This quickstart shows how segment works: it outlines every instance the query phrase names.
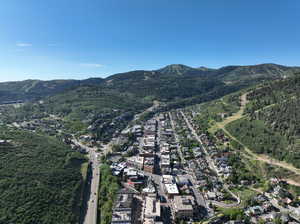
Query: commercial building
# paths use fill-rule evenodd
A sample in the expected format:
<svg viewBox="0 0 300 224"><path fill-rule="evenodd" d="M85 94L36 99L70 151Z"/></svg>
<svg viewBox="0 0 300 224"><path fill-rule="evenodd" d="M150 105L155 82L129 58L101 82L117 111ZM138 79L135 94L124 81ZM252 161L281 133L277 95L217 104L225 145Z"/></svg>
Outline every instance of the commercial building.
<svg viewBox="0 0 300 224"><path fill-rule="evenodd" d="M176 184L165 184L164 187L165 185L165 189L167 196L168 194L168 198L172 198L176 195L179 195L179 191Z"/></svg>
<svg viewBox="0 0 300 224"><path fill-rule="evenodd" d="M145 172L154 173L154 164L155 160L154 162L154 157L145 157L144 162L144 170Z"/></svg>
<svg viewBox="0 0 300 224"><path fill-rule="evenodd" d="M161 208L160 201L158 200L154 197L147 197L145 198L144 211L144 222L142 223L150 223L154 221L159 218L160 218L161 214Z"/></svg>
<svg viewBox="0 0 300 224"><path fill-rule="evenodd" d="M133 194L129 193L118 193L117 196L116 201L114 205L111 224L129 224L133 223L132 217L133 218L132 210L133 198Z"/></svg>
<svg viewBox="0 0 300 224"><path fill-rule="evenodd" d="M172 205L172 209L175 218L193 218L194 215L195 201L193 196L174 196L173 202Z"/></svg>

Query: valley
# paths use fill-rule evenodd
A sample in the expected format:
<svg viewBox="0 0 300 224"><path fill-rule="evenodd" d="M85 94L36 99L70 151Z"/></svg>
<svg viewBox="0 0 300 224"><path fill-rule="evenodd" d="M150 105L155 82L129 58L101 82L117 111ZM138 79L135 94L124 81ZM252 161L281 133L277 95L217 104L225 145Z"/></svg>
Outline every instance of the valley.
<svg viewBox="0 0 300 224"><path fill-rule="evenodd" d="M34 139L43 136L56 144L65 147L65 153L61 158L68 162L75 155L73 171L66 169L67 163L63 166L65 171L59 170L57 175L82 172L82 178L76 176L78 183L67 189L71 192L67 199L77 204L67 211L69 219L57 223L81 223L86 224L127 222L132 223L186 223L190 222L205 223L226 223L242 220L247 224L263 219L268 221L273 213L278 217L288 217L290 221L299 221L299 182L300 172L298 165L298 114L294 108L298 108L299 85L298 68L291 68L274 65L228 67L217 70L207 69L196 69L181 65L172 65L155 71L137 71L114 75L105 79L90 79L68 84L64 81L62 86L37 98L26 98L23 103L16 106L5 103L0 107L0 120L5 134L5 128L29 137L24 138ZM41 214L26 222L52 223ZM235 78L239 71L254 73L258 66L260 72L252 76ZM40 81L26 86L26 92L32 91L44 82ZM49 161L56 158L56 147L47 150ZM4 216L4 221L11 220L20 223L11 216ZM3 169L13 166L13 162L9 159ZM36 150L42 150L44 146L40 143L34 146ZM34 164L43 160L32 158L28 162ZM4 155L9 147L3 139ZM60 209L58 204L53 203L53 210ZM81 169L81 164L89 164L87 169ZM292 116L282 115L287 109ZM181 212L180 207L185 207L188 212ZM49 182L55 181L54 177L50 176ZM8 98L17 101L24 98ZM23 172L17 171L16 178ZM11 88L12 82L4 88ZM128 198L126 204L121 198ZM155 212L150 210L155 206ZM3 175L4 179L10 177Z"/></svg>

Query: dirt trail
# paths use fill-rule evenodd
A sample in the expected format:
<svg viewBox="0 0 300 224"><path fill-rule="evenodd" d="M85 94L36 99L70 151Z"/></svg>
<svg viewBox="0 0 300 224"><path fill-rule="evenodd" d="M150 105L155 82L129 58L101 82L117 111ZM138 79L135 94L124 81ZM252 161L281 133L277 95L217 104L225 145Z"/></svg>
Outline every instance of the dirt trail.
<svg viewBox="0 0 300 224"><path fill-rule="evenodd" d="M220 122L215 123L209 130L209 132L212 132L217 129L222 129L228 124L245 116L243 115L245 108L245 107L248 101L247 100L247 93L244 93L240 98L240 104L241 102L240 110L231 116L227 118Z"/></svg>
<svg viewBox="0 0 300 224"><path fill-rule="evenodd" d="M260 155L255 153L247 147L235 137L225 129L225 126L230 123L236 120L240 119L245 116L243 115L247 102L248 104L247 98L247 94L249 93L245 93L240 97L241 101L241 106L239 111L233 115L225 119L225 120L221 122L217 122L209 131L215 130L217 128L222 129L227 135L228 136L239 143L244 147L245 151L246 154L250 155L253 159L261 161L269 164L274 166L278 166L288 170L298 175L300 175L300 169L297 168L292 165L282 161L280 161L265 155ZM300 186L300 183L290 179L286 180L286 181L292 185Z"/></svg>

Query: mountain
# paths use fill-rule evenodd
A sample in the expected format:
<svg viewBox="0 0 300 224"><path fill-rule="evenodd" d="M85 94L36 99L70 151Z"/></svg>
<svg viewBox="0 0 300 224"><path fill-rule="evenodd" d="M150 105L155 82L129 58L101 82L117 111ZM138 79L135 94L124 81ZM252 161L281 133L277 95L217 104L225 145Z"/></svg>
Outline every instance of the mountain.
<svg viewBox="0 0 300 224"><path fill-rule="evenodd" d="M83 85L97 85L102 82L102 78L91 78L93 79L79 80L54 80L50 81L32 80L28 80L16 82L4 82L0 83L0 102L3 103L13 101L28 101L37 100L47 96L55 95L56 94L69 89Z"/></svg>
<svg viewBox="0 0 300 224"><path fill-rule="evenodd" d="M162 100L169 100L177 97L184 98L200 94L207 91L207 87L214 85L218 86L223 85L250 85L265 80L271 80L290 76L295 73L300 71L300 67L291 67L273 64L265 64L246 66L228 66L217 69L212 69L204 67L194 68L180 64L173 64L157 70L149 71L142 70L138 71L132 71L113 75L104 79L100 78L92 78L84 80L55 80L49 81L33 80L29 80L17 82L8 82L0 83L0 103L12 101L33 101L64 92L64 91L76 88L82 86L98 86L101 88L110 88L122 92L126 91L143 97L148 96Z"/></svg>
<svg viewBox="0 0 300 224"><path fill-rule="evenodd" d="M231 82L235 83L240 82L250 82L262 80L271 80L280 78L289 77L295 73L300 72L300 67L291 67L274 64L258 64L260 65L242 66L226 66L214 71L213 74L217 76L221 79L226 82Z"/></svg>
<svg viewBox="0 0 300 224"><path fill-rule="evenodd" d="M199 69L193 68L185 65L179 64L172 64L158 70L156 71L158 72L165 75L174 75L178 76L183 75L190 75L194 74L201 75L202 71Z"/></svg>
<svg viewBox="0 0 300 224"><path fill-rule="evenodd" d="M250 149L259 154L265 154L269 156L274 157L279 160L283 160L294 165L295 167L300 168L300 91L300 74L298 74L293 77L265 83L257 86L247 93L247 98L248 102L246 106L244 117L231 123L227 127L228 131Z"/></svg>
<svg viewBox="0 0 300 224"><path fill-rule="evenodd" d="M39 117L45 114L56 114L65 118L74 125L70 126L85 127L92 126L94 130L99 130L99 126L102 134L106 132L102 130L103 125L99 125L105 123L105 129L114 130L106 127L116 123L125 123L131 119L134 114L140 112L150 106L154 100L159 101L161 106L159 110L168 110L187 106L213 100L228 94L253 85L266 81L288 77L300 71L300 67L290 67L272 64L260 64L262 65L244 66L229 66L218 69L197 68L193 68L183 65L170 65L158 70L148 71L144 70L132 71L113 75L103 79L97 78L84 80L80 81L76 80L63 80L45 81L29 80L21 82L0 83L0 100L4 101L13 100L30 100L34 102L19 109L10 112L5 120L11 121L18 120L22 120L28 118ZM43 99L44 103L40 104L34 103L35 99Z"/></svg>

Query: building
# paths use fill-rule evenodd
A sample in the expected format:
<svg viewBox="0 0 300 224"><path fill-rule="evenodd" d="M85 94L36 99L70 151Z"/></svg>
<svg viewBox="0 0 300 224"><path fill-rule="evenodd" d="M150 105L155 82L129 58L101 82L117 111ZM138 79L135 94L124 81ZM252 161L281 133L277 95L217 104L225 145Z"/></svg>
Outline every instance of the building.
<svg viewBox="0 0 300 224"><path fill-rule="evenodd" d="M193 218L194 215L195 201L193 196L174 196L174 199L172 204L173 212L175 218Z"/></svg>
<svg viewBox="0 0 300 224"><path fill-rule="evenodd" d="M176 178L176 182L178 186L190 185L189 179L184 176L180 175L182 176L177 176Z"/></svg>
<svg viewBox="0 0 300 224"><path fill-rule="evenodd" d="M161 208L160 201L158 200L154 197L147 197L145 198L144 211L144 222L142 223L153 223L156 219L160 218L161 214Z"/></svg>
<svg viewBox="0 0 300 224"><path fill-rule="evenodd" d="M136 134L135 135L135 136L140 137L142 136L142 126L140 125L134 125L132 128L132 133Z"/></svg>
<svg viewBox="0 0 300 224"><path fill-rule="evenodd" d="M162 175L162 183L165 184L173 184L174 182L174 176L170 175Z"/></svg>
<svg viewBox="0 0 300 224"><path fill-rule="evenodd" d="M133 218L132 212L133 198L133 194L129 193L118 193L117 196L116 201L114 205L111 224L129 224L133 223L132 216Z"/></svg>
<svg viewBox="0 0 300 224"><path fill-rule="evenodd" d="M173 198L175 195L179 195L179 191L176 184L167 184L163 185L165 186L166 195L167 194L169 198Z"/></svg>
<svg viewBox="0 0 300 224"><path fill-rule="evenodd" d="M170 156L168 155L161 155L161 168L169 168L170 166Z"/></svg>
<svg viewBox="0 0 300 224"><path fill-rule="evenodd" d="M145 157L144 162L144 170L145 172L154 173L154 157Z"/></svg>
<svg viewBox="0 0 300 224"><path fill-rule="evenodd" d="M143 148L146 150L155 150L156 142L156 140L155 135L146 135L145 137L144 135L143 142Z"/></svg>
<svg viewBox="0 0 300 224"><path fill-rule="evenodd" d="M134 168L142 170L144 165L144 157L136 156L132 157L131 157L127 159L127 166L134 167Z"/></svg>

